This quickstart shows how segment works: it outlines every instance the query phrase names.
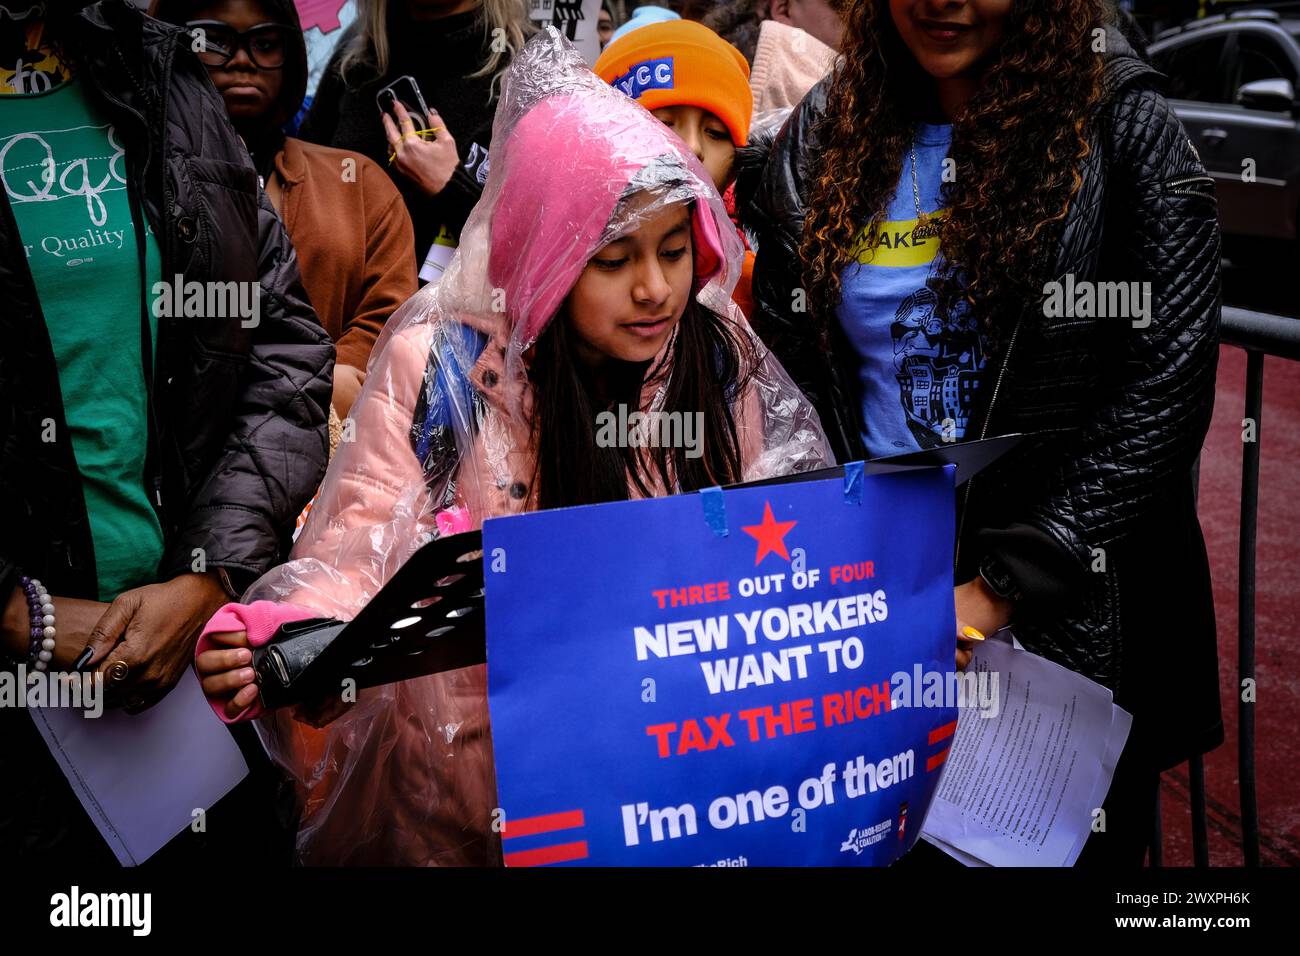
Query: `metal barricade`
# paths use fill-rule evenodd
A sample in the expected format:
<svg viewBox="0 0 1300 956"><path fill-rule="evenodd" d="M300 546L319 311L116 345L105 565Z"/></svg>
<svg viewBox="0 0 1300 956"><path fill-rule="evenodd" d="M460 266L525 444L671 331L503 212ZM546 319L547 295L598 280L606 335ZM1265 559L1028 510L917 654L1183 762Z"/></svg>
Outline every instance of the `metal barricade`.
<svg viewBox="0 0 1300 956"><path fill-rule="evenodd" d="M1238 677L1237 684L1239 789L1243 863L1249 867L1258 866L1260 841L1256 786L1256 754L1254 696L1248 701L1241 692L1245 681L1255 679L1256 530L1258 513L1260 458L1263 435L1262 411L1264 355L1271 355L1290 360L1300 360L1300 319L1225 306L1222 313L1221 334L1223 344L1244 348L1247 358L1244 417L1254 422L1255 441L1244 442L1241 488L1238 599ZM1209 865L1204 764L1200 755L1189 762L1188 786L1192 815L1193 856L1196 867ZM1152 865L1160 865L1158 828L1151 855Z"/></svg>

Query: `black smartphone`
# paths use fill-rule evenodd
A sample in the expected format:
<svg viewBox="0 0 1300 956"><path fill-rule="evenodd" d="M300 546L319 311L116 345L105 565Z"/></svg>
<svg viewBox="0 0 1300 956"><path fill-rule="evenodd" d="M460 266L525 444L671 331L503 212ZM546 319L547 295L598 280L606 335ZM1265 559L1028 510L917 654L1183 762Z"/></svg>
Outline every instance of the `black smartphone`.
<svg viewBox="0 0 1300 956"><path fill-rule="evenodd" d="M423 129L428 121L428 109L418 85L412 76L405 75L398 78L380 90L375 97L380 111L394 115L399 104L411 118L417 129Z"/></svg>

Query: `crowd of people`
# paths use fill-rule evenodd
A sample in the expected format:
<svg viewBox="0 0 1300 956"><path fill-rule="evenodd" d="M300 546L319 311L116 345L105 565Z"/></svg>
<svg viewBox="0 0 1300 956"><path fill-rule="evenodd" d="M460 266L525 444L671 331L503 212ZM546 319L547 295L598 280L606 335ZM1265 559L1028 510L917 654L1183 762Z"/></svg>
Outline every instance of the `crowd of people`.
<svg viewBox="0 0 1300 956"><path fill-rule="evenodd" d="M727 0L601 11L595 64L529 20L525 0L363 0L313 92L299 13L288 0L105 0L0 12L0 325L0 591L3 651L13 665L103 672L111 703L137 714L160 701L191 666L255 772L214 809L205 833L183 832L156 859L325 864L495 865L501 862L484 666L460 669L286 711L261 712L251 655L282 623L308 617L353 618L422 544L503 514L684 492L1017 432L1037 434L1031 449L965 485L957 500L954 665L970 662L971 639L1012 625L1022 645L1111 688L1135 721L1106 803L1109 825L1085 846L1082 864L1142 865L1162 771L1221 742L1214 616L1191 473L1212 413L1219 316L1219 239L1213 183L1160 90L1159 77L1117 27L1106 0ZM111 858L24 710L0 711L0 854L33 859ZM602 447L596 416L615 406L703 415L703 449ZM1150 290L1149 322L1044 311L1044 285L1069 275L1077 282L1139 283ZM172 316L157 309L159 286L247 285L257 308Z"/></svg>

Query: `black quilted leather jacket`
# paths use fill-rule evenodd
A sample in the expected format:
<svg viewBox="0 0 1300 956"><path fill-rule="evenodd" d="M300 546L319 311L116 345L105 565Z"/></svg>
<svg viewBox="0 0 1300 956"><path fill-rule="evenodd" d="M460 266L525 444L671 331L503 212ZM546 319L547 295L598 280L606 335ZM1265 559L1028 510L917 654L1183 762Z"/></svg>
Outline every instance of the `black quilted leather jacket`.
<svg viewBox="0 0 1300 956"><path fill-rule="evenodd" d="M1219 234L1213 185L1181 125L1158 89L1159 74L1137 57L1118 33L1109 31L1104 100L1092 129L1093 150L1080 167L1082 182L1061 233L1052 278L1152 283L1151 323L1142 330L1115 318L1044 318L1040 301L1029 303L988 365L979 393L984 403L966 431L968 438L1051 430L1054 438L974 479L959 491L956 579L971 580L984 556L993 554L1023 592L1013 623L1018 637L1028 648L1107 685L1136 717L1130 747L1144 747L1165 767L1221 741L1214 617L1205 549L1196 515L1191 474L1212 415L1220 307ZM740 182L743 220L757 238L754 327L813 401L841 461L865 457L853 352L832 316L830 352L818 344L817 316L791 310L799 283L797 247L819 148L813 126L826 105L824 80L801 102L777 136L756 183Z"/></svg>
<svg viewBox="0 0 1300 956"><path fill-rule="evenodd" d="M192 569L194 549L203 548L208 568L223 568L240 589L285 556L296 516L312 494L326 468L333 347L301 288L294 251L206 74L181 30L147 18L124 0L106 0L75 17L72 47L86 88L97 96L127 147L128 178L157 239L166 281L179 273L186 280L260 282L260 322L255 328L230 318L159 318L153 381L149 383L151 420L146 482L164 528L165 554L157 575L161 581ZM95 598L97 592L92 538L70 441L42 442L43 421L54 419L56 436L68 436L53 352L11 208L0 191L0 553L0 566L19 563L59 595Z"/></svg>

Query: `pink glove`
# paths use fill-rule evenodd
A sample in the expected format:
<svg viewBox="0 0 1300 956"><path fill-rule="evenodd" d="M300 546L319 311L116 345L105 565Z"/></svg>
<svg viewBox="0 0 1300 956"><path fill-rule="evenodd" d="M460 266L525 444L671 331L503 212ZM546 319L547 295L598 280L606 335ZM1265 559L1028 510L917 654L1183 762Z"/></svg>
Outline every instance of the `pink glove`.
<svg viewBox="0 0 1300 956"><path fill-rule="evenodd" d="M216 633L245 631L251 648L256 648L268 643L279 627L286 623L321 616L318 612L305 607L262 600L248 605L229 603L220 608L206 624L198 640L195 651L196 660L200 653L221 647L209 639L208 635ZM219 718L226 724L254 719L262 714L263 708L259 699L234 718L226 717L221 702L209 699L209 703Z"/></svg>
<svg viewBox="0 0 1300 956"><path fill-rule="evenodd" d="M472 522L469 510L460 506L453 506L439 512L435 516L436 526L441 536L445 537L471 530Z"/></svg>

